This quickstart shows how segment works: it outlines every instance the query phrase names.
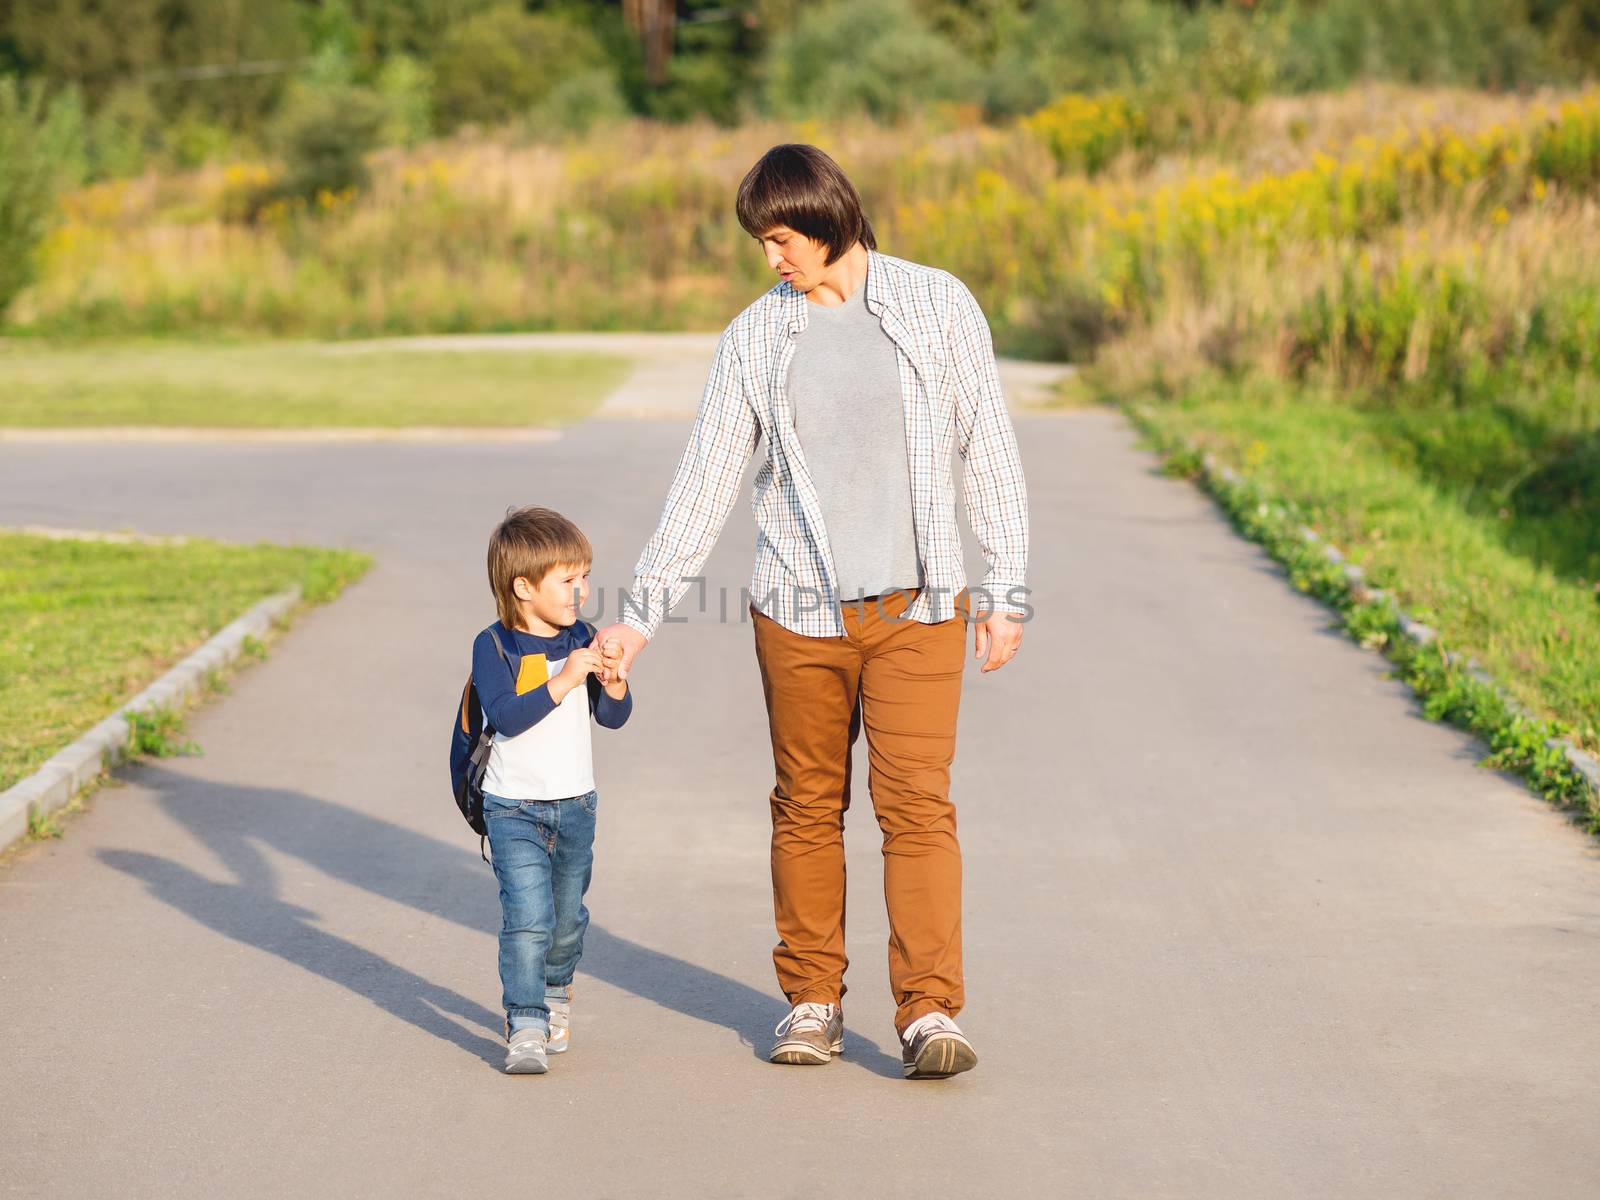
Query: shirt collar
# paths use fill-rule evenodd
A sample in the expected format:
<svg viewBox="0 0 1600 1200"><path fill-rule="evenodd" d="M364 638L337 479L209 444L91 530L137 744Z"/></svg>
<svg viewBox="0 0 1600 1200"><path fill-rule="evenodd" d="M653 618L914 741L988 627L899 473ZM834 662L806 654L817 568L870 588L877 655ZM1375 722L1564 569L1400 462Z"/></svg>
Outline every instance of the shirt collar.
<svg viewBox="0 0 1600 1200"><path fill-rule="evenodd" d="M865 306L882 321L884 310L898 314L894 290L883 255L876 250L868 248ZM794 332L804 329L807 323L810 303L805 294L786 280L778 285L785 304L784 313L789 329Z"/></svg>

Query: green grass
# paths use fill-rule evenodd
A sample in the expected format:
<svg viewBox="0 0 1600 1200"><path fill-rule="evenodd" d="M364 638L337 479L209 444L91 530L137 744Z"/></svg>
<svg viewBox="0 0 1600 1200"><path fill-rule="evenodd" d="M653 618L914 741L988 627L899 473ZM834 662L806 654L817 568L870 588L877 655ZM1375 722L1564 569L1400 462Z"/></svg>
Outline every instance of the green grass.
<svg viewBox="0 0 1600 1200"><path fill-rule="evenodd" d="M0 532L0 790L10 786L127 700L198 645L259 600L298 581L310 602L328 601L366 570L371 560L359 552L300 546L233 546L198 539L173 545L103 543Z"/></svg>
<svg viewBox="0 0 1600 1200"><path fill-rule="evenodd" d="M1200 380L1179 397L1133 396L1160 435L1184 439L1248 474L1300 508L1313 528L1364 568L1371 583L1390 590L1409 613L1435 628L1449 647L1473 656L1533 713L1568 726L1579 743L1592 751L1600 748L1600 581L1577 577L1526 551L1536 540L1520 536L1515 512L1483 512L1470 496L1419 469L1408 447L1395 439L1393 424L1383 413L1364 411L1327 395L1266 380L1248 382ZM1548 513L1538 518L1540 542L1554 535ZM1575 524L1564 536L1579 540L1589 534Z"/></svg>
<svg viewBox="0 0 1600 1200"><path fill-rule="evenodd" d="M127 713L129 731L128 746L133 753L150 757L170 757L182 754L196 754L200 752L198 744L186 737L187 727L184 713L169 705L154 705Z"/></svg>
<svg viewBox="0 0 1600 1200"><path fill-rule="evenodd" d="M0 343L0 427L192 426L242 428L456 426L561 426L583 419L620 382L629 364L616 357L581 353L368 350L309 342L223 344L169 342L59 343L25 340Z"/></svg>

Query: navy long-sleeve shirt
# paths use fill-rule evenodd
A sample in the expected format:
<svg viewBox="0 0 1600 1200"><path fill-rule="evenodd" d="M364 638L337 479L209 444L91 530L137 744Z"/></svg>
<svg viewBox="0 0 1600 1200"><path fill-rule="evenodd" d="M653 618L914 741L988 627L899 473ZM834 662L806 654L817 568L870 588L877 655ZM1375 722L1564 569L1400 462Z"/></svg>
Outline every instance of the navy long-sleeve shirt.
<svg viewBox="0 0 1600 1200"><path fill-rule="evenodd" d="M549 664L563 662L573 649L587 647L596 635L593 627L580 620L550 638L519 630L509 630L498 620L493 626L509 653L521 655L520 676L523 681L539 680L537 685L519 695L517 684L497 652L487 629L479 633L473 645L472 676L486 719L505 737L514 737L533 727L557 707L548 687ZM599 725L615 730L625 723L632 709L632 685L620 701L612 698L592 673L586 677L590 711Z"/></svg>
<svg viewBox="0 0 1600 1200"><path fill-rule="evenodd" d="M590 718L608 728L618 728L626 721L632 706L631 687L620 701L611 698L592 674L585 677L585 687L572 689L558 704L551 695L549 683L572 653L588 645L594 637L593 628L579 621L549 637L508 630L498 622L493 626L518 666L515 678L497 652L488 629L480 633L473 647L473 677L486 718L496 728L483 779L484 792L516 800L558 800L582 795L594 787Z"/></svg>

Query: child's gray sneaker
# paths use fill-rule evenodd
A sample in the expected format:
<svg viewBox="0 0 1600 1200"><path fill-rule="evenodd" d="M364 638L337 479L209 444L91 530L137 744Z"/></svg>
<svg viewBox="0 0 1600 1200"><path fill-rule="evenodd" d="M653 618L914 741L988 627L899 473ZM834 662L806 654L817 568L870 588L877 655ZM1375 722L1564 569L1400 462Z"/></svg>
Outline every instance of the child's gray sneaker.
<svg viewBox="0 0 1600 1200"><path fill-rule="evenodd" d="M769 1055L769 1061L787 1065L819 1065L828 1063L842 1050L843 1038L842 1010L839 1005L804 1002L795 1006L774 1030L778 1038Z"/></svg>
<svg viewBox="0 0 1600 1200"><path fill-rule="evenodd" d="M911 1023L901 1035L903 1072L907 1078L944 1078L971 1069L978 1062L975 1050L950 1017L943 1012L935 1011L924 1015Z"/></svg>
<svg viewBox="0 0 1600 1200"><path fill-rule="evenodd" d="M552 1054L565 1052L569 1046L569 1030L571 1005L570 1001L548 1001L550 1030L546 1046L547 1053Z"/></svg>
<svg viewBox="0 0 1600 1200"><path fill-rule="evenodd" d="M545 1073L548 1068L546 1056L546 1034L539 1027L525 1027L511 1032L504 1069L506 1073Z"/></svg>

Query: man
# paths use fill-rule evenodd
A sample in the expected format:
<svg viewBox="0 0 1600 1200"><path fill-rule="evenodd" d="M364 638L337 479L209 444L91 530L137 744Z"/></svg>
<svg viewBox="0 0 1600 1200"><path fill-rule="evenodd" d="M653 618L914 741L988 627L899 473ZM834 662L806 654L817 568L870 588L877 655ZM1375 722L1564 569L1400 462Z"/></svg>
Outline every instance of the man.
<svg viewBox="0 0 1600 1200"><path fill-rule="evenodd" d="M961 953L961 860L949 787L969 615L985 673L1004 665L1018 651L1026 612L1027 499L1016 441L1001 391L987 321L969 290L949 272L880 254L856 190L832 158L812 145L784 144L770 149L740 183L735 210L781 280L726 327L657 528L641 553L623 619L598 634L621 641L620 678L695 578L722 530L745 466L764 430L768 454L753 487L758 533L750 610L777 775L770 795L777 974L792 1010L778 1028L771 1061L796 1065L828 1063L843 1044L845 866L842 831L849 800L851 750L864 724L868 737L871 799L883 834L891 984L906 1076L939 1079L974 1067L976 1052L953 1020L965 1001ZM950 473L951 450L961 455L965 504L988 567L977 614L965 581Z"/></svg>

